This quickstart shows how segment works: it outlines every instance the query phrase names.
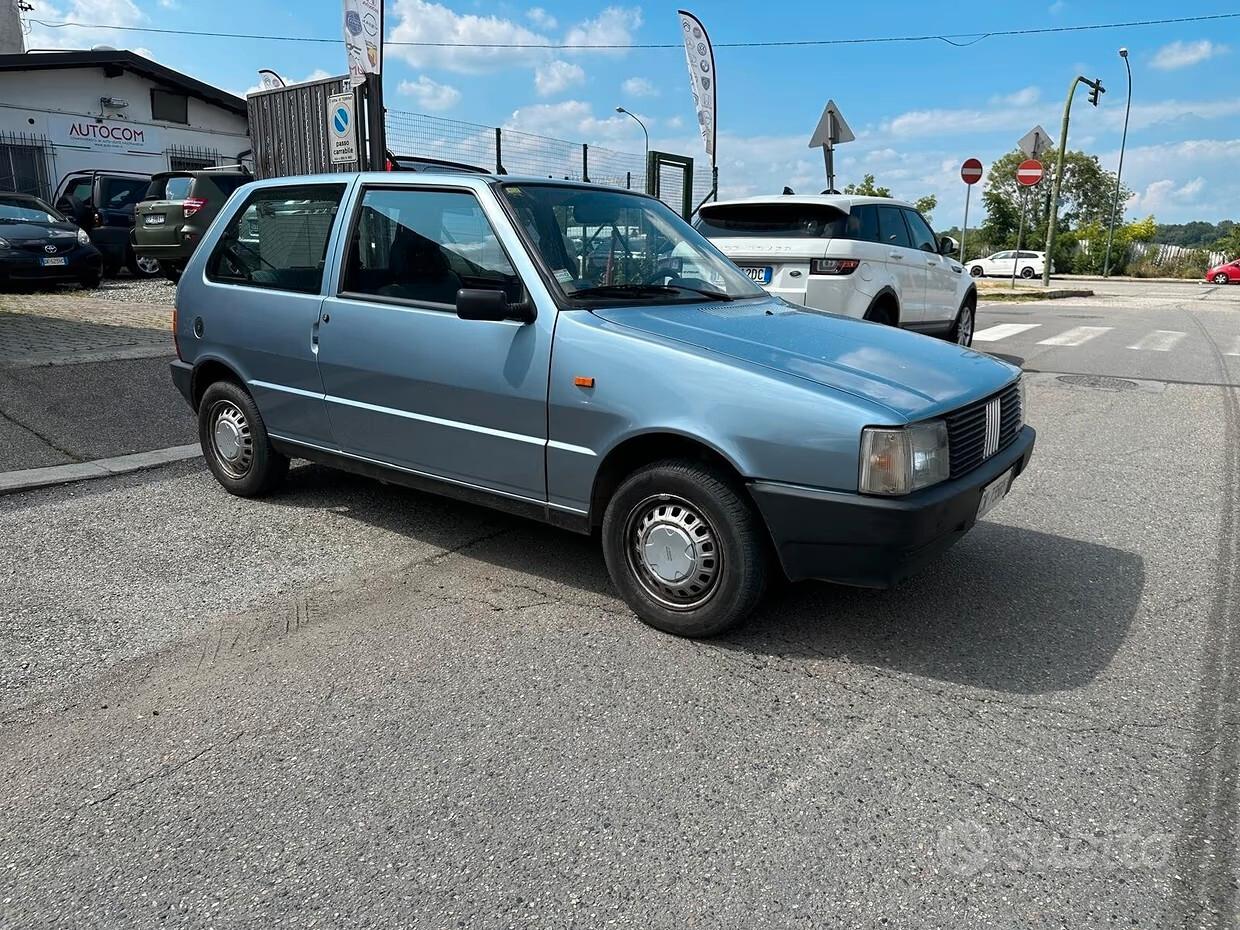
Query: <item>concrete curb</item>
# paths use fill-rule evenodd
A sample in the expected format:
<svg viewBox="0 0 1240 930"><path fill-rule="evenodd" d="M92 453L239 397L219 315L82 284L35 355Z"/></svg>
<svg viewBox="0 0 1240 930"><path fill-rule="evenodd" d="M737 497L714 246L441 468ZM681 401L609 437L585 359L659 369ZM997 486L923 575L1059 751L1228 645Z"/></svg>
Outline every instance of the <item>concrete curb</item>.
<svg viewBox="0 0 1240 930"><path fill-rule="evenodd" d="M1013 301L1029 301L1052 300L1071 298L1096 296L1092 289L1082 288L1052 288L1045 290L996 290L978 291L979 302L990 300L994 302Z"/></svg>
<svg viewBox="0 0 1240 930"><path fill-rule="evenodd" d="M198 457L202 454L198 443L78 463L0 473L0 495L58 485L126 474Z"/></svg>

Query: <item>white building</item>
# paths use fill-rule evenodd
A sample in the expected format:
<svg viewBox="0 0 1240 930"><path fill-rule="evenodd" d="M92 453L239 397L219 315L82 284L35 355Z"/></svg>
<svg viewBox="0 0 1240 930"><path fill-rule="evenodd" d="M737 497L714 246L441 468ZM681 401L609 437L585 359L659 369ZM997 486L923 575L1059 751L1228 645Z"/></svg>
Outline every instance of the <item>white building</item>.
<svg viewBox="0 0 1240 930"><path fill-rule="evenodd" d="M237 163L250 149L245 100L127 50L98 49L89 51L41 52L0 55L0 190L17 190L52 197L61 179L70 172L94 169L151 173Z"/></svg>

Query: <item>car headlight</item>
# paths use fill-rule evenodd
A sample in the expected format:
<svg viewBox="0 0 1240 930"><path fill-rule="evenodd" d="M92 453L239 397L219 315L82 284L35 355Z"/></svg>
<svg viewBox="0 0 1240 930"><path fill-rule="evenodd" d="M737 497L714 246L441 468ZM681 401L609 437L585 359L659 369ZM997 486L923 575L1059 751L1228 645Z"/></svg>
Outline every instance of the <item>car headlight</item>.
<svg viewBox="0 0 1240 930"><path fill-rule="evenodd" d="M941 419L898 428L867 427L862 431L859 488L861 493L891 496L906 494L946 480L950 475L947 425Z"/></svg>
<svg viewBox="0 0 1240 930"><path fill-rule="evenodd" d="M85 230L79 228L77 231L76 237L79 244L84 245L90 244L90 239Z"/></svg>

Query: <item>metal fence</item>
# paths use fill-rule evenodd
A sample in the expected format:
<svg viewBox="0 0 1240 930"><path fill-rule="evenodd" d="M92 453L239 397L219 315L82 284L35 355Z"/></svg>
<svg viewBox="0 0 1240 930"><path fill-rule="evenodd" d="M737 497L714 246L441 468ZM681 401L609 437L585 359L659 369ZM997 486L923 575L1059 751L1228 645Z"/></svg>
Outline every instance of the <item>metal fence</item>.
<svg viewBox="0 0 1240 930"><path fill-rule="evenodd" d="M53 195L53 182L55 177L53 147L46 137L39 135L9 132L0 134L0 191L10 191L31 194L49 200Z"/></svg>
<svg viewBox="0 0 1240 930"><path fill-rule="evenodd" d="M222 156L218 150L191 146L170 146L164 153L168 159L169 169L173 171L189 171L213 167L221 164Z"/></svg>
<svg viewBox="0 0 1240 930"><path fill-rule="evenodd" d="M345 172L362 170L359 162L331 165L326 127L329 95L351 92L347 77L337 77L251 94L247 99L255 176L262 178L340 171ZM356 110L360 119L361 107Z"/></svg>

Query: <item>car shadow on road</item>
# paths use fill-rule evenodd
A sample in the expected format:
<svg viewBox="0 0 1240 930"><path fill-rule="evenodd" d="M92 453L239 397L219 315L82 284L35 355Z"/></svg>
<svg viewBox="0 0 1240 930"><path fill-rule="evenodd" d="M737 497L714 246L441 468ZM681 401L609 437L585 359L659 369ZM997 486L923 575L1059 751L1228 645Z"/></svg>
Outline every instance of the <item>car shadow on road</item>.
<svg viewBox="0 0 1240 930"><path fill-rule="evenodd" d="M1104 670L1125 639L1141 600L1145 576L1142 557L1111 547L998 523L982 522L954 548L901 585L882 592L814 582L778 585L755 616L733 633L710 640L713 645L750 654L793 660L834 660L1000 691L1035 694L1082 687ZM474 522L501 532L486 533L466 550L469 558L608 598L619 598L608 578L597 540L466 504L313 466L292 470L289 491L267 500L292 506L345 506L351 517L440 548L459 548L461 524Z"/></svg>

